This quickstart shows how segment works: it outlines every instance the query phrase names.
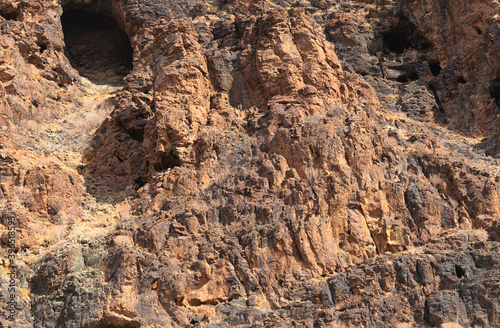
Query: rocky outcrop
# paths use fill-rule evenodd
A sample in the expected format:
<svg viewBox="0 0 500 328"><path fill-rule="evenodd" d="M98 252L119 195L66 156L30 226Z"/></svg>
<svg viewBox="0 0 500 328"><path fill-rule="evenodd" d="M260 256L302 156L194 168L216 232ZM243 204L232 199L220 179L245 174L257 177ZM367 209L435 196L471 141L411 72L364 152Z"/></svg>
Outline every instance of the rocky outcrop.
<svg viewBox="0 0 500 328"><path fill-rule="evenodd" d="M11 2L2 6L6 64L4 89L0 123L4 125L0 161L2 199L0 213L5 230L10 216L18 219L21 278L20 324L26 327L293 326L437 326L453 322L465 326L498 326L495 292L500 185L494 159L485 155L475 139L459 137L456 132L485 136L493 135L497 126L496 107L497 44L496 1L484 1L468 11L436 1L373 1L349 3L333 1L272 2L230 1L219 3L108 1L64 2L60 5L49 3L19 5ZM93 134L79 163L81 147L49 156L46 142L61 127L38 136L34 123L23 122L24 112L32 122L65 125L74 111L85 111L75 101L91 103L114 92L91 84L79 74L96 83L116 83L124 72L116 54L102 59L97 48L79 42L79 25L71 25L71 38L64 44L60 16L72 10L98 14L112 22L133 50L133 67L123 81L123 88L95 109L111 106L98 129L74 127L84 135ZM97 23L83 39L106 36ZM495 153L495 135L483 143L487 155ZM81 68L77 59L88 66L90 60L108 64ZM30 137L39 137L39 149L30 146ZM45 35L41 47L36 36ZM443 26L440 37L434 26Z"/></svg>
<svg viewBox="0 0 500 328"><path fill-rule="evenodd" d="M17 201L22 202L24 207L33 212L40 212L55 215L72 205L82 196L82 190L79 176L73 172L69 172L63 167L62 163L55 158L50 159L45 163L38 165L29 162L29 154L23 154L22 158L12 158L8 157L2 158L7 162L12 161L9 166L6 165L2 168L5 169L3 179L3 193L17 197ZM31 158L32 161L37 161L37 158Z"/></svg>
<svg viewBox="0 0 500 328"><path fill-rule="evenodd" d="M439 240L429 245L398 256L384 255L351 268L327 281L335 308L341 320L348 323L348 326L362 323L372 327L380 327L403 322L413 325L417 323L438 327L446 323L453 323L465 326L495 326L499 324L496 315L497 298L485 290L491 290L491 283L496 279L494 269L498 252L496 242L492 248L484 243L486 235L462 232ZM454 244L456 251L444 251L448 244Z"/></svg>
<svg viewBox="0 0 500 328"><path fill-rule="evenodd" d="M388 105L394 105L393 97L398 95L398 85L385 80L404 82L414 80L425 81L429 91L435 95L441 118L453 128L470 135L487 136L495 133L498 129L498 109L495 96L495 82L498 77L498 19L495 15L499 10L498 3L494 1L483 1L451 4L447 2L425 1L373 1L368 4L357 4L358 10L347 13L335 11L327 18L327 35L338 47L341 57L359 73L371 77L367 80L372 83L377 91L383 95Z"/></svg>

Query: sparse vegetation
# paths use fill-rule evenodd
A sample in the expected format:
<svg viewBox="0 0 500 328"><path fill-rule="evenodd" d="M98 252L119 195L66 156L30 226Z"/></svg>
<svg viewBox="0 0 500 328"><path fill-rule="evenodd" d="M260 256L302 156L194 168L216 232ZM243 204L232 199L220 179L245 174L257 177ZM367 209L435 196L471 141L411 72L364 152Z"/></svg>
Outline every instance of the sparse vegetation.
<svg viewBox="0 0 500 328"><path fill-rule="evenodd" d="M12 78L34 84L5 84L4 94L14 101L1 108L0 145L0 216L19 216L17 261L24 276L19 281L21 325L114 326L159 325L201 326L205 325L361 327L375 325L405 328L428 324L452 328L471 320L491 320L490 313L480 319L460 310L474 302L490 305L494 297L489 284L496 279L498 244L493 242L500 180L490 172L492 166L463 155L471 145L436 124L439 117L454 127L473 116L479 132L488 124L495 134L497 122L479 93L473 102L465 102L467 88L487 94L486 86L474 89L474 72L488 77L493 72L469 66L482 60L468 42L458 44L469 51L442 51L454 30L447 29L453 11L441 22L417 5L396 7L390 0L318 0L291 2L287 12L275 1L198 2L188 15L178 4L145 1L138 6L108 6L98 1L45 2L31 6L27 0L19 8L22 22L2 22L5 36L1 70L13 66ZM113 62L122 55L105 58L111 39L100 28L115 19L125 46L114 49L129 51L122 66ZM457 89L453 73L471 78L466 87ZM494 26L481 26L482 39L494 33ZM444 65L437 75L423 60ZM433 26L442 26L445 38L440 38ZM126 88L118 93L125 73ZM458 111L454 122L444 120ZM12 79L6 70L1 80ZM3 238L8 227L0 226Z"/></svg>
<svg viewBox="0 0 500 328"><path fill-rule="evenodd" d="M35 121L39 123L48 121L52 119L53 114L50 108L43 106L38 106L33 109L33 116L35 120Z"/></svg>
<svg viewBox="0 0 500 328"><path fill-rule="evenodd" d="M489 239L489 235L487 231L483 229L474 229L476 230L472 230L472 233L475 238L480 242L485 242Z"/></svg>
<svg viewBox="0 0 500 328"><path fill-rule="evenodd" d="M463 326L456 322L449 322L447 323L443 323L441 326L441 328L463 328Z"/></svg>
<svg viewBox="0 0 500 328"><path fill-rule="evenodd" d="M124 203L121 203L116 206L121 220L124 221L130 220L131 216L132 209L130 204L126 202L122 202Z"/></svg>
<svg viewBox="0 0 500 328"><path fill-rule="evenodd" d="M57 225L55 226L54 226L50 233L50 240L56 242L64 239L69 233L68 226L66 225Z"/></svg>
<svg viewBox="0 0 500 328"><path fill-rule="evenodd" d="M30 195L31 193L29 189L23 186L16 186L12 187L12 195L13 197L11 203L16 206L23 206L25 202Z"/></svg>
<svg viewBox="0 0 500 328"><path fill-rule="evenodd" d="M81 120L77 120L75 123L77 129L81 131L89 132L94 131L100 126L110 112L106 108L100 107L85 113L81 115Z"/></svg>
<svg viewBox="0 0 500 328"><path fill-rule="evenodd" d="M421 142L415 142L415 143L408 147L407 150L410 153L414 153L418 155L419 156L427 156L432 154L433 152L433 150L428 146Z"/></svg>
<svg viewBox="0 0 500 328"><path fill-rule="evenodd" d="M409 47L404 50L402 55L403 57L404 58L411 62L417 62L419 59L419 54L417 50L412 48L413 47Z"/></svg>

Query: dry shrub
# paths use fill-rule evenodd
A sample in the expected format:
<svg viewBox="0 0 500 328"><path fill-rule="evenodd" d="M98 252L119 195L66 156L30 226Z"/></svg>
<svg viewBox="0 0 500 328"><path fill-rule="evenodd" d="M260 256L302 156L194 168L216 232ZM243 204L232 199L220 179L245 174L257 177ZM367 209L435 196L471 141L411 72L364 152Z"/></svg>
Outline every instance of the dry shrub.
<svg viewBox="0 0 500 328"><path fill-rule="evenodd" d="M412 324L408 323L400 323L396 325L396 328L412 328L413 326Z"/></svg>
<svg viewBox="0 0 500 328"><path fill-rule="evenodd" d="M450 322L448 323L443 323L441 326L441 328L463 328L463 326L456 322Z"/></svg>
<svg viewBox="0 0 500 328"><path fill-rule="evenodd" d="M117 205L117 210L119 214L120 218L120 219L125 221L130 220L131 216L131 210L132 212L131 205L127 203L122 203Z"/></svg>
<svg viewBox="0 0 500 328"><path fill-rule="evenodd" d="M433 150L423 143L419 142L415 142L415 143L407 148L407 151L411 153L414 153L420 156L427 156L432 154L433 152Z"/></svg>
<svg viewBox="0 0 500 328"><path fill-rule="evenodd" d="M95 100L89 99L83 102L81 105L88 108L88 110L80 116L77 117L73 123L78 130L86 132L93 131L97 129L103 122L112 111L115 103L113 98L108 98L103 101L96 107L94 108Z"/></svg>
<svg viewBox="0 0 500 328"><path fill-rule="evenodd" d="M334 322L330 322L324 325L323 327L328 328L343 328L347 327L347 326L337 321L332 321Z"/></svg>
<svg viewBox="0 0 500 328"><path fill-rule="evenodd" d="M350 294L346 297L345 302L346 303L352 305L359 304L363 303L363 296L359 294Z"/></svg>
<svg viewBox="0 0 500 328"><path fill-rule="evenodd" d="M30 196L32 191L28 188L23 186L13 186L11 190L12 190L12 203L15 205L23 205Z"/></svg>
<svg viewBox="0 0 500 328"><path fill-rule="evenodd" d="M75 122L75 125L78 130L85 131L93 131L97 129L102 123L106 118L109 112L104 108L101 107L94 110L88 112L84 114L84 117L79 120Z"/></svg>
<svg viewBox="0 0 500 328"><path fill-rule="evenodd" d="M60 223L68 224L72 224L79 220L83 218L84 214L82 208L81 209L78 205L74 205L62 211L57 214L57 221Z"/></svg>
<svg viewBox="0 0 500 328"><path fill-rule="evenodd" d="M38 221L32 221L27 224L27 229L30 234L33 235L43 234L44 233L46 228L47 228L46 225Z"/></svg>
<svg viewBox="0 0 500 328"><path fill-rule="evenodd" d="M120 235L113 237L113 244L116 246L122 247L127 246L133 246L134 242L133 243L133 238L130 236Z"/></svg>
<svg viewBox="0 0 500 328"><path fill-rule="evenodd" d="M321 179L322 175L321 176L321 172L319 169L312 167L308 167L304 168L305 177L312 182L315 183L319 180Z"/></svg>
<svg viewBox="0 0 500 328"><path fill-rule="evenodd" d="M61 226L55 226L51 232L50 235L50 241L55 242L59 241L65 238L68 234L68 227L67 225L63 225Z"/></svg>
<svg viewBox="0 0 500 328"><path fill-rule="evenodd" d="M476 229L471 231L473 235L477 240L481 242L485 242L488 240L489 236L488 232L486 230L482 229Z"/></svg>
<svg viewBox="0 0 500 328"><path fill-rule="evenodd" d="M52 118L53 117L51 109L47 107L43 106L44 107L40 106L42 107L37 107L32 110L34 120L40 123L50 121Z"/></svg>
<svg viewBox="0 0 500 328"><path fill-rule="evenodd" d="M20 125L24 128L28 130L31 130L36 131L40 130L39 126L40 124L34 120L28 120L24 119L20 121Z"/></svg>
<svg viewBox="0 0 500 328"><path fill-rule="evenodd" d="M412 62L414 62L418 61L419 58L418 51L412 48L406 48L403 53L403 57L406 58Z"/></svg>

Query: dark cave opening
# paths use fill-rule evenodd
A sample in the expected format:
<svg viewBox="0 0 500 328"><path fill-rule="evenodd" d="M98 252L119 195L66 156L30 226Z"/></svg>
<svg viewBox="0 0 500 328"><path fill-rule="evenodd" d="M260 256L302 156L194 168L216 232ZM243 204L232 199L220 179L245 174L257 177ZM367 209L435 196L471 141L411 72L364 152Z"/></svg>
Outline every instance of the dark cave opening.
<svg viewBox="0 0 500 328"><path fill-rule="evenodd" d="M498 107L500 108L500 77L497 77L492 81L490 85L489 90L491 96L495 101Z"/></svg>
<svg viewBox="0 0 500 328"><path fill-rule="evenodd" d="M40 53L41 53L45 52L47 49L48 48L46 44L39 44L40 50L39 49Z"/></svg>
<svg viewBox="0 0 500 328"><path fill-rule="evenodd" d="M460 265L455 265L455 268L456 274L458 278L462 278L466 277L466 270L459 266Z"/></svg>
<svg viewBox="0 0 500 328"><path fill-rule="evenodd" d="M411 81L415 81L419 79L419 75L415 72L407 72L406 74L402 74L402 75L396 78L396 81L403 83L409 82Z"/></svg>
<svg viewBox="0 0 500 328"><path fill-rule="evenodd" d="M139 189L143 187L147 182L147 178L140 177L134 180L134 181L137 185L137 189Z"/></svg>
<svg viewBox="0 0 500 328"><path fill-rule="evenodd" d="M385 33L382 34L383 40L383 50L386 55L392 53L397 54L403 54L411 50L422 51L433 47L418 31L414 24L405 17L400 17L398 23Z"/></svg>
<svg viewBox="0 0 500 328"><path fill-rule="evenodd" d="M7 20L16 20L18 19L18 15L16 11L12 11L14 12L0 12L0 16Z"/></svg>
<svg viewBox="0 0 500 328"><path fill-rule="evenodd" d="M391 32L383 36L384 40L383 44L384 48L384 52L388 54L392 52L397 54L401 54L407 49L411 48L412 46L412 42L405 38L405 36L399 33L395 32Z"/></svg>
<svg viewBox="0 0 500 328"><path fill-rule="evenodd" d="M429 63L429 66L431 71L434 76L438 76L440 73L442 69L439 63Z"/></svg>
<svg viewBox="0 0 500 328"><path fill-rule="evenodd" d="M65 10L61 18L65 41L66 46L65 53L71 64L81 75L98 84L117 82L122 80L132 69L132 59L133 51L127 34L122 30L117 22L109 15L98 13L91 13L81 9Z"/></svg>
<svg viewBox="0 0 500 328"><path fill-rule="evenodd" d="M5 2L0 11L0 17L1 17L8 21L17 21L19 18L19 13L18 8L14 7L14 5L7 2L6 4Z"/></svg>
<svg viewBox="0 0 500 328"><path fill-rule="evenodd" d="M172 153L168 154L162 154L160 157L160 163L155 164L154 167L156 171L162 171L173 168L177 166L180 166L181 164L180 160L178 156Z"/></svg>

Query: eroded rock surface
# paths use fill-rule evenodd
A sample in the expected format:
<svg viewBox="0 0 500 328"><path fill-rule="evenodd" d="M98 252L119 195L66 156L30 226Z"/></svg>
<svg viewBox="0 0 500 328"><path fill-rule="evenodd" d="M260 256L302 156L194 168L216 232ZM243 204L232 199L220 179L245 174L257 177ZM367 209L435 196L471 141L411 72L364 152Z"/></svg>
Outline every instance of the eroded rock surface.
<svg viewBox="0 0 500 328"><path fill-rule="evenodd" d="M126 1L1 2L0 9L1 44L0 87L0 214L2 225L2 252L8 253L8 219L17 218L18 327L247 327L333 326L395 327L456 325L498 327L498 265L500 194L497 154L500 5L494 0L451 3L436 1L276 1L170 2ZM78 44L94 36L106 41L106 19L127 46L108 52ZM104 19L84 30L73 24L65 37L61 17L71 11ZM117 50L133 49L132 68L125 67ZM2 274L2 289L8 288L8 275Z"/></svg>

